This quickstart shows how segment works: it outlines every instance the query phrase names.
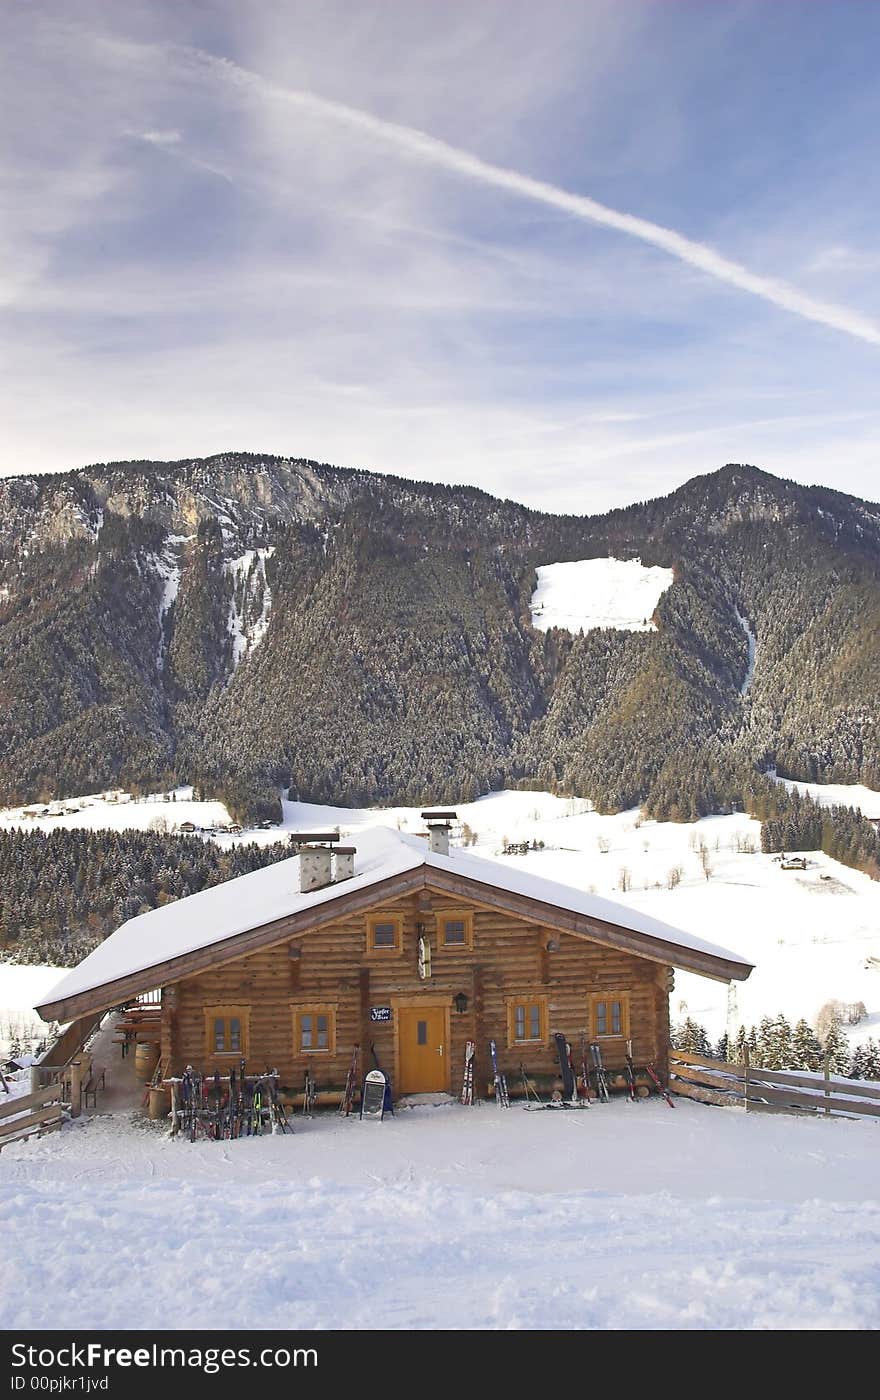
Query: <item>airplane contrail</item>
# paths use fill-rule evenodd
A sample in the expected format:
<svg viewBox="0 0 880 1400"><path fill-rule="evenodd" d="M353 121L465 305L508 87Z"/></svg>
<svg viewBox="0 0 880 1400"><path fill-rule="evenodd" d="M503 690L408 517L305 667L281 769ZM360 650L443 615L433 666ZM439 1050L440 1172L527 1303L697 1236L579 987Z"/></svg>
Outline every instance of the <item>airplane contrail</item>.
<svg viewBox="0 0 880 1400"><path fill-rule="evenodd" d="M729 284L805 319L836 329L866 342L880 346L880 326L854 310L815 299L783 281L757 274L706 245L693 240L674 230L605 205L593 199L487 161L414 128L395 123L304 90L285 88L233 63L200 50L186 50L198 64L220 73L232 84L313 113L400 150L415 159L558 210L592 224L607 227L654 246L723 283Z"/></svg>

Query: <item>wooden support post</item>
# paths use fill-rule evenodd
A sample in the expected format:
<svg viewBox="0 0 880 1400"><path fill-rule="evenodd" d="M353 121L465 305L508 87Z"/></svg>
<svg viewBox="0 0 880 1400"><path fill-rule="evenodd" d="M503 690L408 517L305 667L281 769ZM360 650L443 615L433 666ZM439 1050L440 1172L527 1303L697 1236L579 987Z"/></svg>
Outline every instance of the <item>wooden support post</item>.
<svg viewBox="0 0 880 1400"><path fill-rule="evenodd" d="M361 968L359 974L359 1017L360 1031L359 1038L362 1054L361 1071L365 1065L374 1031L370 1018L370 968ZM393 1033L396 1037L396 1026Z"/></svg>
<svg viewBox="0 0 880 1400"><path fill-rule="evenodd" d="M826 1100L830 1097L831 1092L830 1081L830 1052L826 1051L824 1058L824 1093ZM824 1111L826 1117L831 1115L831 1108L826 1104Z"/></svg>
<svg viewBox="0 0 880 1400"><path fill-rule="evenodd" d="M743 1048L744 1055L743 1068L743 1090L744 1106L747 1112L749 1108L749 1047L746 1043Z"/></svg>
<svg viewBox="0 0 880 1400"><path fill-rule="evenodd" d="M178 1080L173 1078L169 1082L171 1097L171 1115L172 1119L171 1136L176 1136L179 1130Z"/></svg>
<svg viewBox="0 0 880 1400"><path fill-rule="evenodd" d="M478 965L473 969L473 1014L472 1021L475 1046L474 1067L474 1101L484 1098L488 1075L488 1050L484 1018L484 976L482 966Z"/></svg>
<svg viewBox="0 0 880 1400"><path fill-rule="evenodd" d="M70 1114L73 1119L81 1115L82 1104L83 1063L78 1056L70 1062Z"/></svg>

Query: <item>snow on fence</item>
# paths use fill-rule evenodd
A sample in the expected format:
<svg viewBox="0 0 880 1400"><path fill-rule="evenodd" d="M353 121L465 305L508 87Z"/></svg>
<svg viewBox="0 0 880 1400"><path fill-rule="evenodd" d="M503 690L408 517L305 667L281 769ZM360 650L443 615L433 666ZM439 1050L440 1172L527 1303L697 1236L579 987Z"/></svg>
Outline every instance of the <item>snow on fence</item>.
<svg viewBox="0 0 880 1400"><path fill-rule="evenodd" d="M848 1080L830 1074L827 1060L824 1073L788 1072L771 1070L750 1066L747 1055L745 1064L733 1064L673 1049L670 1053L671 1087L675 1093L703 1102L720 1106L741 1107L751 1112L809 1114L880 1118L880 1083Z"/></svg>

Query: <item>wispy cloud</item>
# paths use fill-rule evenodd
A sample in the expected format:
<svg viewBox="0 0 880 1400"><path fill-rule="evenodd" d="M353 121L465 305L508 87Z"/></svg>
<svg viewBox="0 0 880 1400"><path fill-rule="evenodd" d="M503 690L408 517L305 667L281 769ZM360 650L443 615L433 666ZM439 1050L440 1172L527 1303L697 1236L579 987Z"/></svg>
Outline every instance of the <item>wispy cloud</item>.
<svg viewBox="0 0 880 1400"><path fill-rule="evenodd" d="M230 61L199 50L188 50L193 60L219 75L231 85L269 99L287 103L400 150L416 160L555 209L592 224L610 228L655 247L715 279L753 295L788 312L875 345L880 345L880 326L857 311L815 299L783 281L756 273L709 247L660 224L612 208L593 199L489 162L417 129L382 119L372 114L304 91L280 86Z"/></svg>
<svg viewBox="0 0 880 1400"><path fill-rule="evenodd" d="M158 146L174 146L181 142L182 138L180 131L173 129L168 130L151 130L138 133L139 138L145 142Z"/></svg>

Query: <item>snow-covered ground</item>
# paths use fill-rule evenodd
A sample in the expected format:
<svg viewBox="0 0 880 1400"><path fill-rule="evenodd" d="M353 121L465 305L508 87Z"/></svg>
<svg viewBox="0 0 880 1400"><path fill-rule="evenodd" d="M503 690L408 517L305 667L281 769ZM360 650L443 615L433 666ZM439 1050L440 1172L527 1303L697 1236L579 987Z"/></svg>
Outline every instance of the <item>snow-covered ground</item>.
<svg viewBox="0 0 880 1400"><path fill-rule="evenodd" d="M295 1122L295 1135L192 1144L168 1139L165 1127L120 1115L91 1118L40 1141L7 1147L0 1156L0 1220L5 1248L0 1328L49 1329L75 1312L79 1328L225 1328L232 1312L237 1328L654 1329L866 1329L880 1326L880 1202L877 1173L878 1123L754 1116L678 1101L675 1111L655 1098L632 1105L620 1100L579 1113L530 1113L487 1106L402 1109L379 1125L329 1114Z"/></svg>
<svg viewBox="0 0 880 1400"><path fill-rule="evenodd" d="M531 598L532 623L536 629L545 631L552 627L564 628L572 632L602 628L641 631L656 630L651 618L661 596L673 584L673 571L660 567L646 567L638 560L621 561L611 557L550 564L537 568L537 587Z"/></svg>

